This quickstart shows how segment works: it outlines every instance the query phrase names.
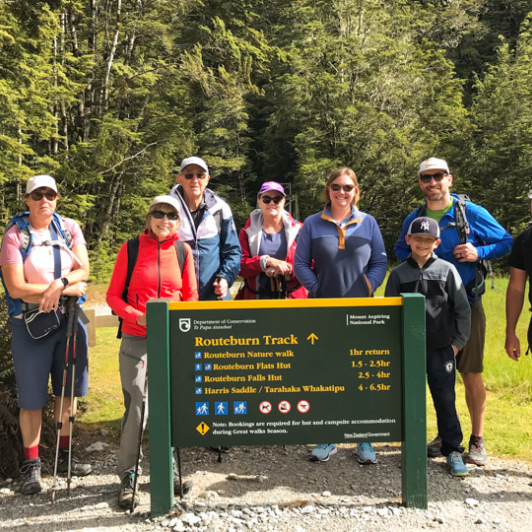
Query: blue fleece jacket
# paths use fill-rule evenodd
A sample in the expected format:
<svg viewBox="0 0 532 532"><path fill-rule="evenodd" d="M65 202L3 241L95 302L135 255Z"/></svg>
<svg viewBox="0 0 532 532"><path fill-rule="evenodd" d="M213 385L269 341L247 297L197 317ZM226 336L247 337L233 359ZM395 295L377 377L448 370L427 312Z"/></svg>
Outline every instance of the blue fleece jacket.
<svg viewBox="0 0 532 532"><path fill-rule="evenodd" d="M329 207L326 207L323 212L312 215L306 219L300 233L294 261L294 269L296 277L309 292L309 297L364 297L371 296L384 280L387 267L387 259L383 241L377 222L372 216L353 207L352 216L343 228L331 217Z"/></svg>
<svg viewBox="0 0 532 532"><path fill-rule="evenodd" d="M467 241L472 243L477 249L479 260L490 260L506 255L512 248L512 238L485 208L466 200L466 216L471 230L467 236ZM436 256L449 262L455 266L465 286L475 278L475 262L458 262L453 255L454 248L460 244L460 238L455 225L455 206L458 196L452 193L453 201L453 206L441 219L439 223L441 230L441 243L435 251ZM403 263L411 253L410 247L406 243L405 237L411 222L417 217L418 209L407 216L403 224L401 232L395 244L394 249L396 255Z"/></svg>

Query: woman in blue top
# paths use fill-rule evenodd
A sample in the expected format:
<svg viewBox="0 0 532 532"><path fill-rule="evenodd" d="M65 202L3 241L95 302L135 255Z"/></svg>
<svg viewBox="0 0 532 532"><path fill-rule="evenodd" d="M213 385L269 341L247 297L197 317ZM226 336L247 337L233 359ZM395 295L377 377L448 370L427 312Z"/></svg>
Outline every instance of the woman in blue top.
<svg viewBox="0 0 532 532"><path fill-rule="evenodd" d="M294 261L294 269L296 277L309 293L309 298L342 297L370 297L382 283L385 277L387 266L387 259L384 244L378 225L372 216L358 210L357 205L360 195L360 191L357 178L353 170L347 167L342 167L333 171L328 178L323 195L326 204L324 210L307 218L300 233ZM362 443L357 445L358 462L365 464L372 464L376 462L375 453L370 443ZM313 450L311 459L315 461L327 461L331 455L336 453L336 444L320 444Z"/></svg>

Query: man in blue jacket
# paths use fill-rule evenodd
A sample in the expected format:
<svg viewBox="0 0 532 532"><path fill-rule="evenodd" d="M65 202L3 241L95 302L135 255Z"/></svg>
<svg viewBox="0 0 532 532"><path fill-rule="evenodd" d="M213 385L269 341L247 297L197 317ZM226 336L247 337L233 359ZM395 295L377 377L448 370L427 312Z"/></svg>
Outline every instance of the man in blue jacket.
<svg viewBox="0 0 532 532"><path fill-rule="evenodd" d="M484 465L488 459L483 438L484 421L486 402L486 390L482 377L486 323L479 286L484 281L479 276L478 261L498 258L508 253L512 245L512 238L485 208L468 201L465 202L465 214L469 225L466 244L461 242L460 233L460 220L457 220L458 196L450 193L453 179L446 161L438 158L429 158L421 163L418 176L418 183L426 197L426 216L437 221L441 230L441 243L437 250L437 256L455 265L466 289L471 309L471 333L466 345L457 355L457 367L461 374L465 388L466 401L470 415L472 428L467 459L469 463ZM421 215L417 209L406 217L394 251L401 261L405 261L411 251L404 238L412 221ZM441 448L441 439L438 435L428 446L428 456L438 456Z"/></svg>
<svg viewBox="0 0 532 532"><path fill-rule="evenodd" d="M181 223L178 233L180 239L191 246L194 257L199 296L199 300L230 300L229 289L234 282L240 270L241 250L231 208L223 199L207 188L210 178L208 167L204 160L199 157L193 156L182 160L176 184L169 193L179 201Z"/></svg>

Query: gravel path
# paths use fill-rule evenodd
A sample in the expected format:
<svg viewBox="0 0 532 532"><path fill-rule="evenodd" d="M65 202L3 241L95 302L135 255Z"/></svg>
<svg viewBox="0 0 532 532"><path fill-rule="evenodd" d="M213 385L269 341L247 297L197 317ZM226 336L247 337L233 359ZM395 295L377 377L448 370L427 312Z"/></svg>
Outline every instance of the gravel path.
<svg viewBox="0 0 532 532"><path fill-rule="evenodd" d="M197 531L308 531L312 530L357 531L411 531L424 529L522 531L527 530L532 512L532 467L527 463L491 458L485 468L470 466L470 477L456 480L448 474L443 458L429 460L429 510L418 510L401 507L400 451L396 446L376 445L379 463L371 467L357 464L352 445L340 446L339 452L326 463L312 463L308 461L310 446L266 447L238 447L223 455L222 463L217 463L217 454L205 449L184 449L182 455L185 477L194 480L194 488L177 506L172 515L153 519L149 517L149 479L147 475L140 478L141 505L132 516L117 506L118 478L114 475L116 444L109 440L103 451L81 452L94 466L94 475L74 480L71 499L66 498L66 483L62 479L54 506L50 502L50 464L44 472L44 489L41 494L25 497L16 493L16 481L0 483L0 528L12 531L36 530L40 532L63 531L115 530L140 531L150 530ZM108 437L94 434L91 440L107 443Z"/></svg>
<svg viewBox="0 0 532 532"><path fill-rule="evenodd" d="M70 531L146 531L150 530L211 532L220 531L295 532L320 530L337 532L350 531L392 532L434 529L444 531L527 531L532 517L532 467L529 463L491 458L485 468L469 466L470 477L456 480L449 475L443 458L429 459L429 507L426 511L401 507L401 457L397 446L376 444L378 463L373 466L361 466L356 461L353 445L342 445L328 463L312 463L307 460L312 446L264 447L237 447L222 455L222 462L218 463L217 454L205 449L183 449L182 456L185 478L194 480L194 489L181 501L176 498L176 508L170 515L151 519L149 515L149 482L147 457L143 463L146 475L139 478L141 503L133 515L120 509L116 501L119 486L118 479L114 474L117 446L108 436L85 433L83 447L79 454L93 465L94 473L88 477L73 480L71 499L66 498L66 481L60 480L55 504L51 505L52 465L44 464L43 493L28 497L18 494L16 481L0 481L0 529L12 531L37 530L41 532ZM108 306L94 304L97 314L109 313ZM103 450L87 451L93 443L103 444Z"/></svg>

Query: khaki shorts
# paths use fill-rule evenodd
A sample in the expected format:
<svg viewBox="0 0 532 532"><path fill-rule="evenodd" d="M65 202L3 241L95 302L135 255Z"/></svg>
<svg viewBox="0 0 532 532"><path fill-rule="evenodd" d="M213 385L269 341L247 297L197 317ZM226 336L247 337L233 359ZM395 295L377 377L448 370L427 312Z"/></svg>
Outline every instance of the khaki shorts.
<svg viewBox="0 0 532 532"><path fill-rule="evenodd" d="M457 364L457 368L460 373L483 373L483 367L484 350L486 329L486 319L481 299L471 303L471 330L469 338L464 348L458 353L456 358Z"/></svg>

